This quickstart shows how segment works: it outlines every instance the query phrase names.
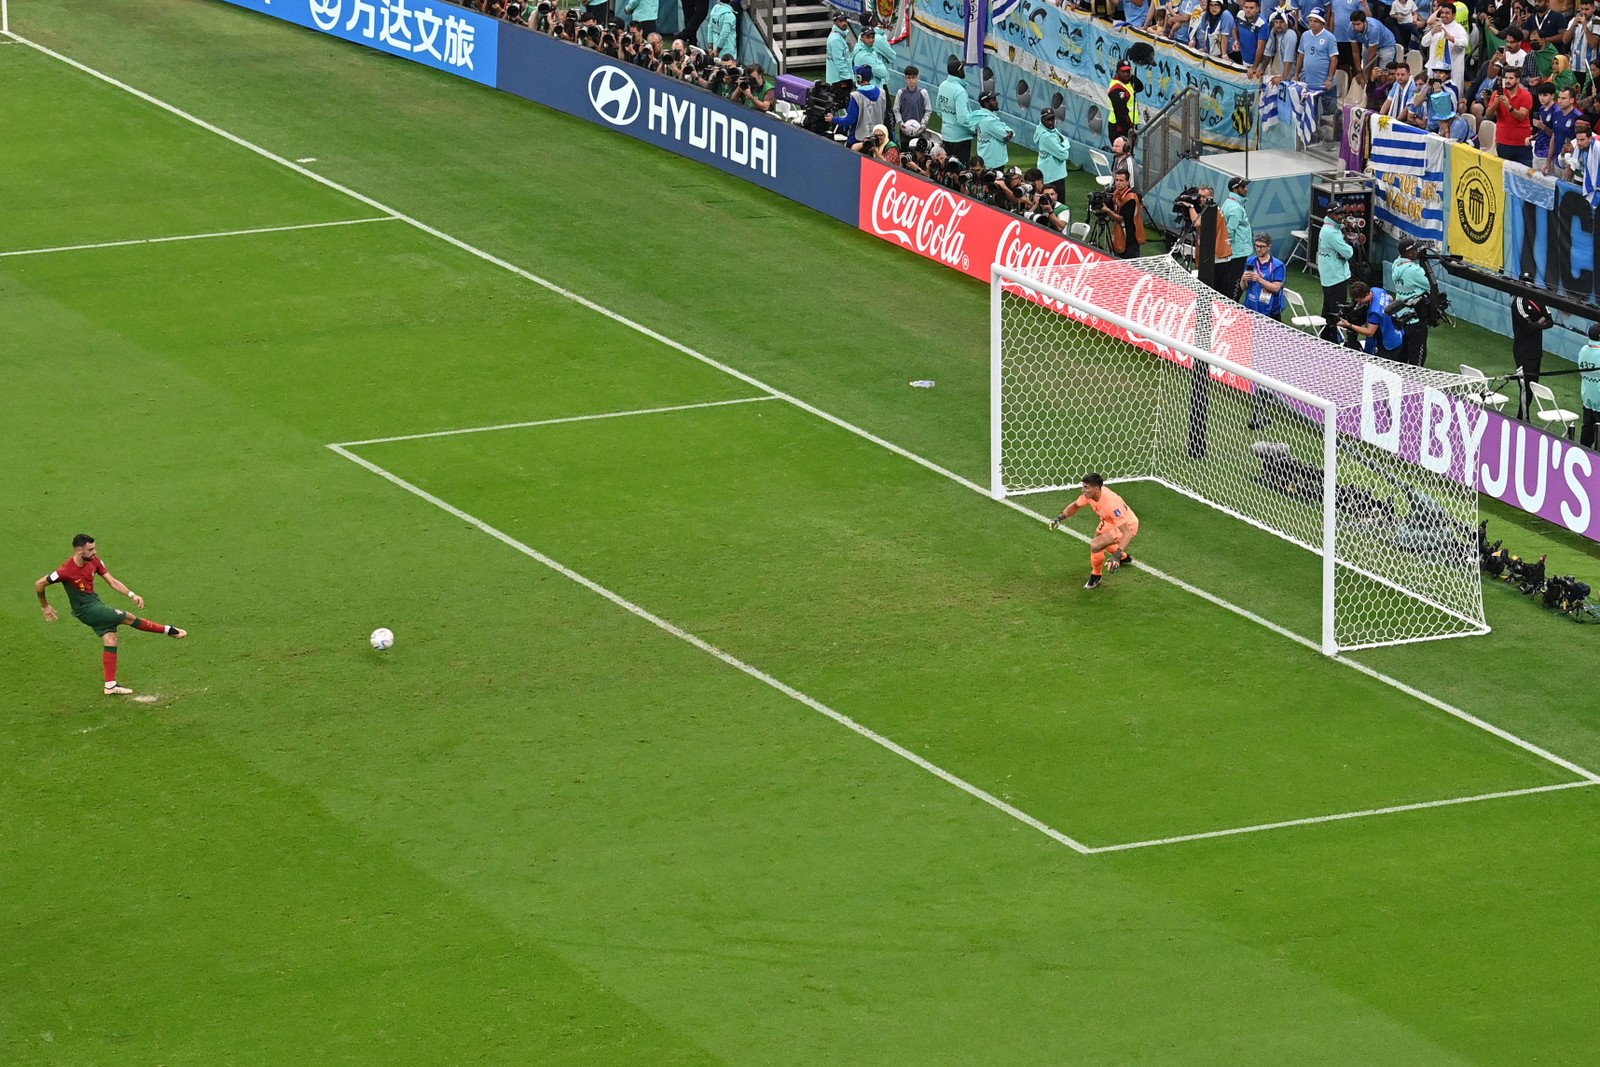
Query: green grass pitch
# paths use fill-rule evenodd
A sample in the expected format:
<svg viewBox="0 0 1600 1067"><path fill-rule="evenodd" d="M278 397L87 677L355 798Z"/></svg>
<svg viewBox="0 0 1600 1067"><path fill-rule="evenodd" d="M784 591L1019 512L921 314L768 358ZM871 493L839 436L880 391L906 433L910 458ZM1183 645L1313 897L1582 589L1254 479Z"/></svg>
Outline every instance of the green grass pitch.
<svg viewBox="0 0 1600 1067"><path fill-rule="evenodd" d="M15 32L632 320L702 356L670 346L20 42L0 43L0 530L8 595L0 599L0 1064L1583 1064L1600 1055L1594 1020L1600 794L1569 766L1600 768L1593 632L1551 616L1499 584L1485 590L1493 635L1329 659L1140 568L1084 592L1084 547L973 491L987 466L987 289L735 180L517 100L207 0L14 1ZM1140 561L1294 631L1313 632L1315 568L1308 555L1155 487L1129 488L1144 521ZM69 617L46 627L30 590L81 530L184 642L127 634L120 673L153 704L102 698L94 637ZM1589 544L1495 508L1495 532L1561 571L1600 576ZM1463 326L1448 342L1489 368L1494 340ZM398 635L382 655L365 638L381 624Z"/></svg>

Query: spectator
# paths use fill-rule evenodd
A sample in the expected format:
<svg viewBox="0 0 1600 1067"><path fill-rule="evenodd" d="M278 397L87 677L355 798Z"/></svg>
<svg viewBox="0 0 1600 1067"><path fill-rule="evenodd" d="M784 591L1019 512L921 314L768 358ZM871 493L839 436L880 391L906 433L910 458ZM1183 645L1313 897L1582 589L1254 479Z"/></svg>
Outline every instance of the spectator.
<svg viewBox="0 0 1600 1067"><path fill-rule="evenodd" d="M1165 7L1156 6L1152 9L1143 29L1147 35L1160 39L1170 39L1172 24Z"/></svg>
<svg viewBox="0 0 1600 1067"><path fill-rule="evenodd" d="M1465 31L1453 17L1447 16L1442 6L1435 6L1425 23L1419 14L1416 19L1423 29L1422 46L1426 56L1426 68L1431 71L1441 71L1458 88L1465 88L1465 56L1469 40Z"/></svg>
<svg viewBox="0 0 1600 1067"><path fill-rule="evenodd" d="M1549 42L1559 43L1564 41L1571 17L1551 9L1548 0L1532 0L1532 9L1521 25L1522 30L1526 33L1535 52L1542 52ZM1541 74L1547 74L1549 70L1541 68Z"/></svg>
<svg viewBox="0 0 1600 1067"><path fill-rule="evenodd" d="M1251 310L1281 322L1287 299L1282 291L1286 283L1286 263L1272 255L1272 238L1270 234L1256 234L1253 240L1254 256L1247 261L1241 275L1244 291L1242 303Z"/></svg>
<svg viewBox="0 0 1600 1067"><path fill-rule="evenodd" d="M1556 112L1548 124L1552 134L1552 143L1548 160L1549 168L1545 170L1546 175L1557 173L1555 162L1568 148L1575 137L1577 124L1580 120L1580 113L1577 108L1575 89L1565 88L1559 91Z"/></svg>
<svg viewBox="0 0 1600 1067"><path fill-rule="evenodd" d="M1299 35L1291 25L1290 17L1282 7L1269 15L1269 32L1263 55L1263 74L1276 80L1292 79L1298 58Z"/></svg>
<svg viewBox="0 0 1600 1067"><path fill-rule="evenodd" d="M979 110L971 114L975 129L978 155L990 170L1002 170L1009 161L1009 145L1015 134L998 114L998 96L993 92L987 92L980 95Z"/></svg>
<svg viewBox="0 0 1600 1067"><path fill-rule="evenodd" d="M870 22L862 26L860 37L851 57L852 65L856 67L866 65L872 68L875 83L886 88L889 83L890 65L896 57L893 49Z"/></svg>
<svg viewBox="0 0 1600 1067"><path fill-rule="evenodd" d="M963 165L971 158L974 133L971 117L971 105L964 81L965 68L960 59L952 54L947 61L947 77L940 85L937 95L936 110L939 116L941 138L950 156Z"/></svg>
<svg viewBox="0 0 1600 1067"><path fill-rule="evenodd" d="M1334 34L1339 45L1340 67L1353 73L1361 67L1361 48L1354 43L1353 16L1356 11L1365 11L1363 0L1328 0L1322 5L1329 18L1327 29Z"/></svg>
<svg viewBox="0 0 1600 1067"><path fill-rule="evenodd" d="M1587 81L1594 69L1596 59L1600 57L1600 21L1597 21L1595 0L1579 0L1574 17L1570 21L1564 36L1570 58L1570 67L1577 80Z"/></svg>
<svg viewBox="0 0 1600 1067"><path fill-rule="evenodd" d="M1324 339L1338 343L1341 339L1337 322L1339 309L1347 302L1347 289L1351 276L1351 262L1354 256L1354 249L1342 231L1347 209L1344 205L1336 201L1329 205L1318 234L1317 271L1323 290L1323 303L1321 315L1324 320L1321 335Z"/></svg>
<svg viewBox="0 0 1600 1067"><path fill-rule="evenodd" d="M640 27L646 35L656 32L659 9L659 0L624 0L623 11L629 18L632 24Z"/></svg>
<svg viewBox="0 0 1600 1067"><path fill-rule="evenodd" d="M737 81L731 100L750 108L764 113L772 110L775 104L775 83L766 77L764 70L759 64L750 64L741 79Z"/></svg>
<svg viewBox="0 0 1600 1067"><path fill-rule="evenodd" d="M1122 0L1122 20L1125 25L1135 28L1144 28L1149 19L1153 5L1159 10L1159 4L1153 4L1153 0Z"/></svg>
<svg viewBox="0 0 1600 1067"><path fill-rule="evenodd" d="M1108 95L1112 116L1109 128L1109 137L1126 136L1136 129L1140 120L1137 96L1145 87L1141 80L1135 75L1132 64L1124 59L1118 65L1108 88Z"/></svg>
<svg viewBox="0 0 1600 1067"><path fill-rule="evenodd" d="M1426 91L1414 110L1416 120L1413 124L1429 130L1436 130L1441 124L1450 122L1463 109L1460 93L1441 71L1429 72Z"/></svg>
<svg viewBox="0 0 1600 1067"><path fill-rule="evenodd" d="M1375 19L1370 19L1364 10L1357 9L1350 17L1351 43L1355 56L1357 79L1364 83L1367 77L1367 72L1376 66L1387 66L1401 59L1395 36L1383 23Z"/></svg>
<svg viewBox="0 0 1600 1067"><path fill-rule="evenodd" d="M1232 15L1226 8L1222 0L1208 0L1205 13L1201 16L1196 34L1190 45L1214 57L1227 58L1233 49L1236 24Z"/></svg>
<svg viewBox="0 0 1600 1067"><path fill-rule="evenodd" d="M1055 190L1059 199L1066 200L1065 182L1071 145L1066 136L1058 130L1055 111L1047 107L1042 113L1033 135L1034 144L1039 160L1042 180L1044 184Z"/></svg>
<svg viewBox="0 0 1600 1067"><path fill-rule="evenodd" d="M871 66L861 65L855 72L857 87L850 95L848 108L840 124L847 136L847 143L853 147L862 140L877 126L882 125L887 114L887 99L883 90L875 83Z"/></svg>
<svg viewBox="0 0 1600 1067"><path fill-rule="evenodd" d="M1588 343L1581 349L1577 359L1578 366L1582 372L1581 377L1582 422L1579 443L1586 448L1593 449L1597 447L1597 435L1600 431L1600 324L1592 324L1588 331Z"/></svg>
<svg viewBox="0 0 1600 1067"><path fill-rule="evenodd" d="M737 42L738 14L732 0L718 0L711 9L707 24L706 38L708 50L714 57L733 56L737 59L738 49Z"/></svg>
<svg viewBox="0 0 1600 1067"><path fill-rule="evenodd" d="M1241 0L1239 15L1235 22L1233 53L1235 60L1245 66L1252 77L1261 77L1265 62L1265 51L1269 34L1268 21L1260 13L1259 0Z"/></svg>
<svg viewBox="0 0 1600 1067"><path fill-rule="evenodd" d="M1405 330L1388 315L1388 308L1394 297L1385 290L1357 280L1350 288L1352 314L1359 322L1342 319L1340 324L1365 339L1363 347L1366 352L1395 361L1402 361L1405 354Z"/></svg>
<svg viewBox="0 0 1600 1067"><path fill-rule="evenodd" d="M1171 39L1181 44L1191 44L1193 29L1205 10L1204 0L1177 0L1169 10L1168 20Z"/></svg>
<svg viewBox="0 0 1600 1067"><path fill-rule="evenodd" d="M908 143L911 138L919 136L927 127L932 110L932 104L927 88L920 86L920 70L914 66L907 66L904 71L905 85L893 98L892 112L895 129L902 144Z"/></svg>
<svg viewBox="0 0 1600 1067"><path fill-rule="evenodd" d="M1337 42L1333 34L1327 30L1323 10L1314 7L1309 14L1309 27L1300 40L1295 80L1305 83L1317 94L1317 111L1319 118L1336 104L1335 78L1338 68Z"/></svg>
<svg viewBox="0 0 1600 1067"><path fill-rule="evenodd" d="M1391 63L1391 81L1382 104L1377 110L1382 114L1403 122L1409 121L1407 117L1417 87L1413 82L1409 65L1404 62Z"/></svg>
<svg viewBox="0 0 1600 1067"><path fill-rule="evenodd" d="M1385 103L1393 84L1394 74L1392 64L1372 67L1365 80L1363 98L1366 107L1373 111L1380 111Z"/></svg>
<svg viewBox="0 0 1600 1067"><path fill-rule="evenodd" d="M1600 143L1596 142L1590 126L1580 122L1575 135L1570 166L1566 175L1566 180L1582 186L1586 198L1593 206L1600 206Z"/></svg>
<svg viewBox="0 0 1600 1067"><path fill-rule="evenodd" d="M1389 6L1389 24L1396 38L1396 42L1403 53L1410 50L1415 42L1414 22L1418 11L1416 0L1394 0Z"/></svg>
<svg viewBox="0 0 1600 1067"><path fill-rule="evenodd" d="M848 15L844 11L835 9L832 20L833 25L826 43L826 65L824 79L827 83L836 84L840 82L853 81L853 65L850 60L851 47L849 42L848 25Z"/></svg>
<svg viewBox="0 0 1600 1067"><path fill-rule="evenodd" d="M1519 72L1508 68L1503 73L1500 87L1491 92L1485 106L1485 116L1496 122L1496 152L1499 157L1530 166L1533 160L1529 142L1532 132L1530 117L1533 106L1531 94L1521 86Z"/></svg>
<svg viewBox="0 0 1600 1067"><path fill-rule="evenodd" d="M1141 253L1141 246L1145 238L1142 204L1137 193L1129 184L1126 174L1116 173L1113 177L1112 193L1110 205L1097 208L1098 212L1110 223L1112 252L1121 259L1137 259Z"/></svg>
<svg viewBox="0 0 1600 1067"><path fill-rule="evenodd" d="M1554 126L1559 114L1554 85L1546 80L1534 85L1534 95L1537 102L1530 116L1530 123L1532 130L1532 148L1533 166L1539 173L1550 174L1554 154Z"/></svg>

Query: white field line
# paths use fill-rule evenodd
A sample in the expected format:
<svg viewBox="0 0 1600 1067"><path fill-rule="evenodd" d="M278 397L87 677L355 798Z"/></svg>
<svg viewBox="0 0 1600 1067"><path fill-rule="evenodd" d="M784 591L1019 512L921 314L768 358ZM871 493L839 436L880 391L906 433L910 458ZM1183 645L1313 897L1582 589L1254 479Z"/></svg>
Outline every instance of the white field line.
<svg viewBox="0 0 1600 1067"><path fill-rule="evenodd" d="M654 414L684 411L770 401L779 399L771 394L762 396L641 409L627 410L513 423L471 427L338 443L329 447L355 447L526 428Z"/></svg>
<svg viewBox="0 0 1600 1067"><path fill-rule="evenodd" d="M378 222L399 221L391 215L356 219L189 234L40 248L8 251L0 251L0 258L40 255L54 253L91 250L192 241L241 236L359 225Z"/></svg>
<svg viewBox="0 0 1600 1067"><path fill-rule="evenodd" d="M1294 827L1320 824L1427 809L1445 807L1592 786L1600 783L1584 780L1462 797L1341 813L1217 830L1156 839L1093 847L1089 849L1091 855L1171 845L1182 843Z"/></svg>
<svg viewBox="0 0 1600 1067"><path fill-rule="evenodd" d="M1083 855L1093 850L1004 801L932 763L895 742L672 623L464 511L337 444L329 444L331 450L458 519L470 525L630 613L817 712L1018 821Z"/></svg>
<svg viewBox="0 0 1600 1067"><path fill-rule="evenodd" d="M559 285L339 183L322 176L222 128L62 54L12 33L11 37L52 58L229 141L245 149L409 225L482 260L518 276L790 404L992 500L987 488L847 421L784 392ZM1342 655L1332 659L1483 730L1594 783L1600 783L1599 775L1384 674ZM1133 566L1321 655L1317 643L1194 585L1140 562ZM1008 499L997 502L1042 524L1048 518ZM1064 531L1086 543L1090 538L1085 534L1063 527Z"/></svg>

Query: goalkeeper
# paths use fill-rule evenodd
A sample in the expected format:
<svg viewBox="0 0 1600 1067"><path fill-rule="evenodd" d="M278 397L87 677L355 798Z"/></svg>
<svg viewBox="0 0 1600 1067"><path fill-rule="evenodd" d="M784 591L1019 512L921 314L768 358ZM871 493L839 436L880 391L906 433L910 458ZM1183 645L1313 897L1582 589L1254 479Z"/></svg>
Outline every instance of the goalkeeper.
<svg viewBox="0 0 1600 1067"><path fill-rule="evenodd" d="M1106 488L1103 476L1098 473L1090 473L1083 478L1081 495L1065 509L1059 517L1049 523L1052 532L1086 505L1098 515L1099 525L1089 545L1091 557L1091 573L1085 585L1087 589L1097 588L1101 583L1106 569L1115 570L1122 565L1134 561L1127 549L1139 529L1138 517L1117 492Z"/></svg>

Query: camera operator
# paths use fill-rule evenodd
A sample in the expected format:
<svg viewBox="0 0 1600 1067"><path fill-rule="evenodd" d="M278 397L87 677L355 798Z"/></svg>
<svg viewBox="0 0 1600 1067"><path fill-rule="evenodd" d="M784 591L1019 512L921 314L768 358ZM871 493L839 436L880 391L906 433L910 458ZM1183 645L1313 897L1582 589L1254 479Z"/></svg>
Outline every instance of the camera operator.
<svg viewBox="0 0 1600 1067"><path fill-rule="evenodd" d="M858 142L866 139L875 127L884 124L887 113L887 98L883 89L874 84L873 70L870 66L862 65L855 70L857 87L851 92L848 107L840 123L847 136L847 143L853 148Z"/></svg>
<svg viewBox="0 0 1600 1067"><path fill-rule="evenodd" d="M1107 220L1111 228L1111 250L1118 258L1129 259L1139 258L1145 235L1140 197L1130 185L1126 175L1120 172L1113 175L1113 183L1109 203L1097 207L1096 211Z"/></svg>
<svg viewBox="0 0 1600 1067"><path fill-rule="evenodd" d="M1528 384L1540 381L1544 345L1544 332L1555 324L1549 310L1541 304L1520 294L1512 301L1513 355L1516 366L1521 375L1517 419L1527 420L1531 405L1531 391ZM1534 275L1525 271L1520 277L1525 286L1534 285Z"/></svg>
<svg viewBox="0 0 1600 1067"><path fill-rule="evenodd" d="M1420 262L1420 244L1414 238L1404 237L1399 240L1399 255L1392 267L1393 299L1410 307L1432 294L1433 282L1427 270ZM1419 367L1426 366L1428 327L1414 312L1404 316L1407 345L1404 361Z"/></svg>
<svg viewBox="0 0 1600 1067"><path fill-rule="evenodd" d="M1328 207L1318 235L1317 268L1323 291L1323 304L1321 313L1324 323L1319 335L1324 339L1338 344L1342 340L1337 322L1339 310L1346 303L1348 284L1352 275L1351 264L1355 251L1343 230L1347 214L1346 206L1335 200Z"/></svg>
<svg viewBox="0 0 1600 1067"><path fill-rule="evenodd" d="M752 63L745 70L742 76L736 81L731 100L744 106L762 112L770 112L775 104L775 84L770 81L759 64Z"/></svg>
<svg viewBox="0 0 1600 1067"><path fill-rule="evenodd" d="M1406 331L1387 314L1394 297L1384 289L1371 287L1366 282L1356 281L1350 287L1351 302L1339 311L1340 325L1365 339L1364 351L1393 361L1404 362Z"/></svg>
<svg viewBox="0 0 1600 1067"><path fill-rule="evenodd" d="M1197 243L1201 229L1201 222L1207 210L1215 210L1219 213L1215 226L1215 241L1213 251L1213 262L1216 268L1214 276L1217 290L1231 297L1234 293L1223 290L1223 267L1234 258L1234 247L1231 242L1230 229L1216 204L1213 186L1202 185L1195 188L1193 198L1180 196L1174 203L1184 207L1188 214L1188 222L1185 232L1180 238L1180 244L1185 239L1196 245L1195 257L1198 261L1199 256Z"/></svg>
<svg viewBox="0 0 1600 1067"><path fill-rule="evenodd" d="M1588 329L1588 341L1579 352L1577 362L1581 375L1582 420L1579 442L1583 447L1593 449L1600 445L1596 438L1600 436L1600 324L1593 324Z"/></svg>

